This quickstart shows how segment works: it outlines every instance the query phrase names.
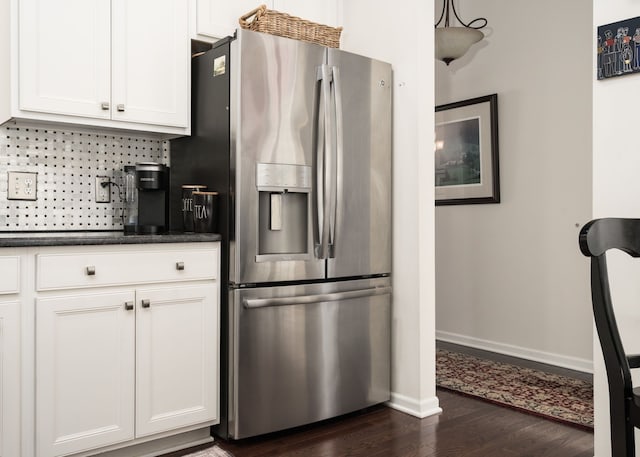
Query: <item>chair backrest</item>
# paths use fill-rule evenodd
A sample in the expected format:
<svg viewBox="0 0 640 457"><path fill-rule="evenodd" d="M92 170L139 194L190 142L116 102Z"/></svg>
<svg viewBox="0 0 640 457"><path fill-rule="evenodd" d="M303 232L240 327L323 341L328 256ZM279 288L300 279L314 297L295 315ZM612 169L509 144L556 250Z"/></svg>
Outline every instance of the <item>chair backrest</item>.
<svg viewBox="0 0 640 457"><path fill-rule="evenodd" d="M612 438L618 433L629 429L629 408L628 399L632 398L633 390L629 361L623 347L616 321L610 291L606 257L606 252L612 249L618 249L633 257L640 257L640 219L605 218L591 221L582 228L579 237L579 243L582 254L591 258L591 287L594 318L604 358L609 387ZM624 438L612 440L613 455L636 455L629 450L634 447L632 429ZM626 447L622 446L626 440Z"/></svg>

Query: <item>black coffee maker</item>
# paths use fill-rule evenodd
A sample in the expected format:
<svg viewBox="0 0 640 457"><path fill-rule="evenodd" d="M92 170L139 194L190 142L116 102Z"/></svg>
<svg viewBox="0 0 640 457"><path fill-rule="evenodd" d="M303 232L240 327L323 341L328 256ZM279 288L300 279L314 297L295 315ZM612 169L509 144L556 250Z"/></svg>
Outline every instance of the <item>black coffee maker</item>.
<svg viewBox="0 0 640 457"><path fill-rule="evenodd" d="M169 179L168 167L162 164L151 162L143 162L135 164L135 190L137 195L125 195L126 204L125 208L128 214L125 215L125 233L148 234L159 234L168 231ZM124 174L131 174L132 166L126 166Z"/></svg>

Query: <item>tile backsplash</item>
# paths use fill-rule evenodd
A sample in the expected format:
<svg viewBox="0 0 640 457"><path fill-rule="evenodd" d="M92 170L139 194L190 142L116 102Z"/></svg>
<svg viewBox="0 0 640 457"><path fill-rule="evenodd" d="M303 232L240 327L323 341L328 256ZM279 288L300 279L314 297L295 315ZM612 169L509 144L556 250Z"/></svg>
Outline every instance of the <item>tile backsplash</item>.
<svg viewBox="0 0 640 457"><path fill-rule="evenodd" d="M95 132L87 129L18 122L11 122L0 126L0 231L90 230L122 230L121 214L122 208L119 186L111 185L111 203L95 203L95 176L106 176L122 188L122 170L125 165L141 162L160 162L168 165L169 142L154 137L131 133ZM7 200L8 171L37 172L37 201Z"/></svg>

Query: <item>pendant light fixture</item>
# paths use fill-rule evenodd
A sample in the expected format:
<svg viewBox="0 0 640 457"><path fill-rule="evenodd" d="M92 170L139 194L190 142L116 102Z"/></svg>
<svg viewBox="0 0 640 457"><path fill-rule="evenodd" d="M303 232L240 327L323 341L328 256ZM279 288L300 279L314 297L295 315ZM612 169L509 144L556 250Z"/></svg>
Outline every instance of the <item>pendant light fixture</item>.
<svg viewBox="0 0 640 457"><path fill-rule="evenodd" d="M435 57L448 65L454 60L463 56L469 49L474 44L480 41L484 38L484 34L479 30L487 25L487 19L482 17L475 19L468 23L462 21L457 12L453 0L444 0L442 11L439 19L435 25ZM450 18L451 12L462 26L450 26ZM437 27L442 23L444 27ZM481 25L473 25L477 23Z"/></svg>

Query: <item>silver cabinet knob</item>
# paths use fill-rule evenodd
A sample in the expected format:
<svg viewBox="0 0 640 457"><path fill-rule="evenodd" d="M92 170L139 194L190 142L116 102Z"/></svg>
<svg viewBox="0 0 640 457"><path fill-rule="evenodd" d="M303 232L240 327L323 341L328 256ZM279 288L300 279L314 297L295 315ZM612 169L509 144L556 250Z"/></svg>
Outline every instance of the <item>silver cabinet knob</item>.
<svg viewBox="0 0 640 457"><path fill-rule="evenodd" d="M176 262L176 270L181 271L183 271L185 268L184 262Z"/></svg>
<svg viewBox="0 0 640 457"><path fill-rule="evenodd" d="M109 102L102 102L101 105L101 109L104 110L108 110L110 109L110 105Z"/></svg>
<svg viewBox="0 0 640 457"><path fill-rule="evenodd" d="M144 308L149 308L151 304L149 299L144 299L142 300L141 301L141 306Z"/></svg>
<svg viewBox="0 0 640 457"><path fill-rule="evenodd" d="M96 266L87 266L86 269L86 275L90 276L94 276L96 272L95 267Z"/></svg>
<svg viewBox="0 0 640 457"><path fill-rule="evenodd" d="M125 105L123 104L117 104L117 111L122 112L126 111L125 110Z"/></svg>
<svg viewBox="0 0 640 457"><path fill-rule="evenodd" d="M134 309L134 303L132 301L127 301L129 302L125 302L124 306L126 308L124 309L129 311Z"/></svg>

